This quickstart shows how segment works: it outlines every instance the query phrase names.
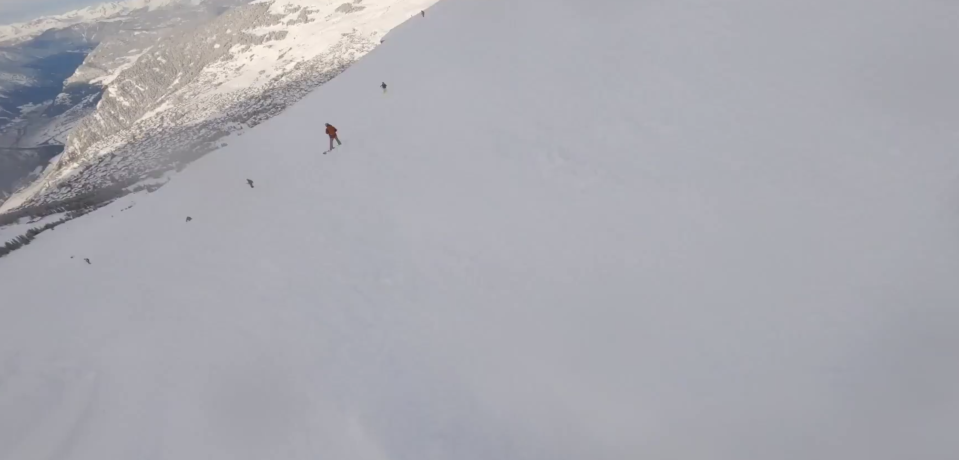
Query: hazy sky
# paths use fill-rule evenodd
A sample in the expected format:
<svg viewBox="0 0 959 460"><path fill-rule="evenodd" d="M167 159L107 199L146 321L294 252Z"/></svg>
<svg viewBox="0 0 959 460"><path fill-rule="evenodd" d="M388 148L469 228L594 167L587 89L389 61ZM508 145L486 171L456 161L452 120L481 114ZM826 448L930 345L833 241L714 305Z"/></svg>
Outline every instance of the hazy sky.
<svg viewBox="0 0 959 460"><path fill-rule="evenodd" d="M54 14L63 12L97 3L101 3L106 0L0 0L0 24L5 24L25 21L46 14Z"/></svg>

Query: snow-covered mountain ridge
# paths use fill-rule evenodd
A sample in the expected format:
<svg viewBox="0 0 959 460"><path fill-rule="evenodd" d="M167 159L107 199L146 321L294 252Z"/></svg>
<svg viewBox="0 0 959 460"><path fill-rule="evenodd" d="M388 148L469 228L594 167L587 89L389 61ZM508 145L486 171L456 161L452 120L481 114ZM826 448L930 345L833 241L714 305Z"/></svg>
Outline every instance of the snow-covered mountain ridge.
<svg viewBox="0 0 959 460"><path fill-rule="evenodd" d="M259 2L234 8L212 20L144 51L134 63L112 78L94 113L83 120L69 135L66 151L44 177L6 202L3 209L67 199L116 182L133 179L142 174L190 160L218 146L220 137L257 125L292 104L377 46L391 28L419 14L437 0L354 0L347 3L325 0L281 0Z"/></svg>
<svg viewBox="0 0 959 460"><path fill-rule="evenodd" d="M178 30L188 30L247 0L207 0L200 2L179 1L126 4L129 11L119 16L107 17L97 14L74 14L85 21L62 28L48 29L37 35L0 43L0 147L31 148L48 144L63 145L74 127L95 109L105 85L124 69L132 65L144 51ZM8 180L0 180L0 190L8 190L28 178L8 176Z"/></svg>
<svg viewBox="0 0 959 460"><path fill-rule="evenodd" d="M143 10L153 10L167 6L179 4L199 3L199 0L128 0L121 2L110 2L95 5L58 15L46 16L22 23L0 25L0 46L8 46L27 39L37 36L50 29L60 29L79 24L114 20L118 21L136 11Z"/></svg>

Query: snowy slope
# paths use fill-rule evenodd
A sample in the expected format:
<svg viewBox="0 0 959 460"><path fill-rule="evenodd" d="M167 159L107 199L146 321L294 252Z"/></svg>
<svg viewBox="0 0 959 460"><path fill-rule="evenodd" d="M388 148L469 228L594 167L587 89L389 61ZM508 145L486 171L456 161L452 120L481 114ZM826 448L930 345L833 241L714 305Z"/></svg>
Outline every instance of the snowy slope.
<svg viewBox="0 0 959 460"><path fill-rule="evenodd" d="M954 97L957 8L952 2L879 0L622 2L585 0L447 0L393 31L384 45L294 107L190 166L166 186L120 214L121 202L75 220L0 261L0 458L307 459L943 459L959 458L954 428L959 420L959 283L956 138L959 119ZM322 123L339 127L344 146L323 156Z"/></svg>
<svg viewBox="0 0 959 460"><path fill-rule="evenodd" d="M109 76L110 83L95 111L70 131L65 154L43 177L5 202L0 210L63 201L155 171L173 168L219 146L220 137L255 126L290 106L377 46L389 30L433 4L437 0L366 0L343 3L326 0L283 0L258 2L237 7L193 29L181 32L148 48L132 64Z"/></svg>

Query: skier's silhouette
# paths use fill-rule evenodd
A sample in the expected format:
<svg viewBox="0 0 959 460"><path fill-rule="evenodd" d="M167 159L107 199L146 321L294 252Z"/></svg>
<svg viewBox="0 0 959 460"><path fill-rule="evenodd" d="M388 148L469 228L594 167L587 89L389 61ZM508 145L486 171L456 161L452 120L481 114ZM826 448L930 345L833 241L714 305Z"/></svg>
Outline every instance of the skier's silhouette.
<svg viewBox="0 0 959 460"><path fill-rule="evenodd" d="M384 93L388 92L387 91L387 85L384 81L381 85L381 87Z"/></svg>
<svg viewBox="0 0 959 460"><path fill-rule="evenodd" d="M252 180L251 179L247 179L247 182L251 188L254 188L254 185Z"/></svg>

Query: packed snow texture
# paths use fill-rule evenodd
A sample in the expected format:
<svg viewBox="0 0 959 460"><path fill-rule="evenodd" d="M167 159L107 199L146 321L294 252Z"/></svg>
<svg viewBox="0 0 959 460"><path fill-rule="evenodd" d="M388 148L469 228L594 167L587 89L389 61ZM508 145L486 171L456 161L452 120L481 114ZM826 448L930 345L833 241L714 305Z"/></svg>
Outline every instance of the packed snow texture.
<svg viewBox="0 0 959 460"><path fill-rule="evenodd" d="M885 0L738 1L448 0L392 31L385 44L297 105L200 160L123 214L120 202L71 222L0 261L0 458L149 459L860 459L959 459L959 282L959 231L956 82L959 78L959 3ZM336 124L344 145L324 156L323 122Z"/></svg>

